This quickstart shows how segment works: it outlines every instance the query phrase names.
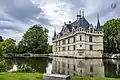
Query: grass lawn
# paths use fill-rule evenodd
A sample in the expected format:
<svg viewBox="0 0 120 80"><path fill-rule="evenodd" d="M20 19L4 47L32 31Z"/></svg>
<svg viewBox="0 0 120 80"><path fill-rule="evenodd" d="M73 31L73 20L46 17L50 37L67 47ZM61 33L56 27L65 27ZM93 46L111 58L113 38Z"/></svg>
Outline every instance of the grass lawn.
<svg viewBox="0 0 120 80"><path fill-rule="evenodd" d="M42 74L38 73L11 73L5 72L1 72L0 75L0 80L42 80Z"/></svg>
<svg viewBox="0 0 120 80"><path fill-rule="evenodd" d="M11 73L5 72L1 72L0 75L0 80L42 80L42 74L38 73ZM91 78L77 77L71 77L71 80L120 80L120 78Z"/></svg>

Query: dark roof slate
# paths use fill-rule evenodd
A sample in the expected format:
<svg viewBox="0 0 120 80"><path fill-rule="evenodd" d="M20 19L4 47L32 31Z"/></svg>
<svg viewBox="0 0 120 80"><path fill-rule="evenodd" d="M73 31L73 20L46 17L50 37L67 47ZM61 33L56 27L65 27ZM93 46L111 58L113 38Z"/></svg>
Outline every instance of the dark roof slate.
<svg viewBox="0 0 120 80"><path fill-rule="evenodd" d="M78 20L77 20L70 24L72 28L73 27L78 27L89 28L89 24L90 25L88 21L83 17L81 18Z"/></svg>

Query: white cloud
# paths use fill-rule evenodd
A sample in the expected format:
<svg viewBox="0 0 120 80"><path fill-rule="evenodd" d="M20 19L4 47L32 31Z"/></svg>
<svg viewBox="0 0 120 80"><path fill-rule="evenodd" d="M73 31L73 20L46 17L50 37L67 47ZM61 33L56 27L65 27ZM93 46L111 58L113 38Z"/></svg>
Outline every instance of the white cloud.
<svg viewBox="0 0 120 80"><path fill-rule="evenodd" d="M63 23L66 22L68 23L68 21L73 20L75 16L75 14L73 17L74 11L70 10L75 6L66 2L67 1L55 0L48 1L46 0L35 0L37 1L33 0L35 1L32 3L36 4L37 2L38 7L40 7L44 12L46 16L45 17L49 19L51 24L53 25L49 28L49 32L50 40L49 38L50 41L48 42L52 43L51 39L52 41L53 32L56 27L57 31L58 33L62 27Z"/></svg>
<svg viewBox="0 0 120 80"><path fill-rule="evenodd" d="M79 9L84 9L85 11L85 15L87 19L90 23L91 24L92 22L94 26L95 25L97 21L96 17L96 13L99 12L100 14L100 20L102 24L104 24L106 20L113 18L119 17L120 15L120 10L119 12L120 5L119 7L120 1L118 0L26 0L24 3L24 0L19 1L19 4L17 1L19 0L14 0L14 1L18 8L22 11L21 8L19 7L27 5L27 8L31 8L27 11L31 11L35 14L36 15L32 15L32 13L27 17L24 18L28 21L27 22L23 21L24 19L23 15L24 16L27 14L23 12L22 13L22 15L18 17L18 15L14 17L14 15L10 15L4 11L5 6L2 6L2 9L0 9L0 19L4 19L4 21L0 21L2 25L7 26L7 28L10 27L15 29L17 25L17 27L20 27L17 29L20 29L24 31L17 33L19 32L13 31L13 32L9 30L6 34L4 30L2 31L0 30L1 35L2 35L6 38L10 36L18 41L21 39L22 35L29 27L31 25L40 23L40 24L49 29L49 34L50 38L49 39L49 43L52 43L51 39L52 39L53 34L55 27L58 33L61 29L64 22L73 21L76 19L76 14L77 14ZM116 3L116 9L111 9L111 7L110 7L112 3ZM34 7L33 9L36 9L34 12L34 10L32 11L31 9L32 6L30 5L34 5ZM42 12L39 14L38 15L39 11L40 8L43 12ZM35 4L33 4L26 2L28 1L30 1ZM13 4L11 8L14 8ZM26 9L22 10L24 11L28 10ZM7 20L12 20L8 22L7 21ZM5 0L5 1L9 1L10 0ZM13 12L16 13L18 13L17 12ZM17 10L16 7L15 9ZM22 16L23 18L20 17ZM4 0L2 1L4 2ZM26 8L25 6L24 8ZM12 10L14 11L14 9ZM3 33L4 31L4 35ZM36 8L37 6L37 9ZM37 13L34 13L35 12ZM19 19L20 18L22 19Z"/></svg>

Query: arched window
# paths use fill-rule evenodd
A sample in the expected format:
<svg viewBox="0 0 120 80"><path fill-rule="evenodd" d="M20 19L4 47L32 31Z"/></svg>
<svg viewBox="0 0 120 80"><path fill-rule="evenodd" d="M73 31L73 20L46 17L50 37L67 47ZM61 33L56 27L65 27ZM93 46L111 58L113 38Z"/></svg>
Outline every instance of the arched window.
<svg viewBox="0 0 120 80"><path fill-rule="evenodd" d="M77 27L78 26L75 26L75 30Z"/></svg>
<svg viewBox="0 0 120 80"><path fill-rule="evenodd" d="M92 33L93 32L91 27L90 29L90 33Z"/></svg>

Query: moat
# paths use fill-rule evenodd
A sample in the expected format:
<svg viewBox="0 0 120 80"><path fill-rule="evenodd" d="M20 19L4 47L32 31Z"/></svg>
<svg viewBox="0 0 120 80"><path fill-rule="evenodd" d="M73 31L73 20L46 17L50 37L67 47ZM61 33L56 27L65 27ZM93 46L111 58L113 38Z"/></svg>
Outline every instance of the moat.
<svg viewBox="0 0 120 80"><path fill-rule="evenodd" d="M46 69L47 69L51 70L51 69L49 69L52 64L52 69L52 71L50 72L54 73L63 74L67 74L73 76L79 76L96 77L120 77L120 60L118 59L81 59L67 58L57 57L53 57L53 59L48 58L44 58L45 57L41 58L16 58L6 59L7 61L7 63L12 69L13 65L17 65L17 67L20 67L24 65L28 65L35 69L37 70L35 71L42 73L46 73Z"/></svg>

